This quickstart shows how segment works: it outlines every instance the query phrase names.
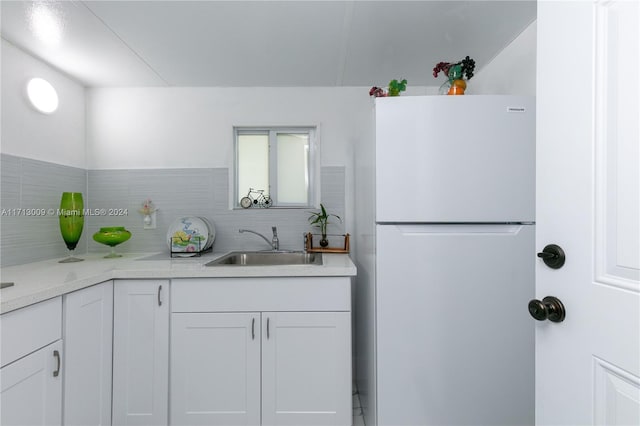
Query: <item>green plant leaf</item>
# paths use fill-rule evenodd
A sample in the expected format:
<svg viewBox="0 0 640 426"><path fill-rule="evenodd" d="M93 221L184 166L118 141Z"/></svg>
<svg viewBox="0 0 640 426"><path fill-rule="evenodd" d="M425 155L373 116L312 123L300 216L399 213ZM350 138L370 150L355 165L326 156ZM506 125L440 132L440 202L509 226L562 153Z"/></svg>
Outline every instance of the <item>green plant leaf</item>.
<svg viewBox="0 0 640 426"><path fill-rule="evenodd" d="M342 219L337 215L333 214L329 214L323 204L321 202L319 212L312 212L308 218L309 223L320 228L321 230L326 231L326 227L329 223L329 218L332 216L337 218L342 223Z"/></svg>

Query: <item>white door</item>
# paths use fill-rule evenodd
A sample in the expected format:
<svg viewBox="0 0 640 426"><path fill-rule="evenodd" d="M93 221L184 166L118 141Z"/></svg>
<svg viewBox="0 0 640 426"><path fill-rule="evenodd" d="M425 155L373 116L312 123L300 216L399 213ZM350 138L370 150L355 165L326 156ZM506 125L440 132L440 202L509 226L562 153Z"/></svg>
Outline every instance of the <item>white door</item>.
<svg viewBox="0 0 640 426"><path fill-rule="evenodd" d="M398 225L378 225L376 229L376 244L378 257L376 302L377 322L377 404L378 426L411 425L531 425L534 421L534 327L526 310L526 304L534 295L534 257L534 225L420 225L402 224Z"/></svg>
<svg viewBox="0 0 640 426"><path fill-rule="evenodd" d="M260 425L260 313L173 313L171 324L172 333L171 354L171 425Z"/></svg>
<svg viewBox="0 0 640 426"><path fill-rule="evenodd" d="M63 416L65 425L111 425L112 344L113 308L113 282L109 281L104 283L64 295L64 335L65 358L64 403Z"/></svg>
<svg viewBox="0 0 640 426"><path fill-rule="evenodd" d="M289 425L293 426L332 425L350 426L352 420L351 371L351 321L349 312L264 312L262 316L262 425Z"/></svg>
<svg viewBox="0 0 640 426"><path fill-rule="evenodd" d="M62 425L62 372L60 367L62 352L62 341L59 340L0 369L0 412L0 424L7 426L37 425L48 426Z"/></svg>
<svg viewBox="0 0 640 426"><path fill-rule="evenodd" d="M640 421L640 165L639 97L640 4L636 1L597 1L538 2L537 173L537 252L552 242L563 247L567 262L559 269L551 269L539 261L536 270L537 299L553 295L563 301L567 319L559 323L544 321L536 323L536 422L541 425L639 425Z"/></svg>
<svg viewBox="0 0 640 426"><path fill-rule="evenodd" d="M115 280L114 286L113 378L113 389L112 418L114 426L127 425L152 425L157 426L168 425L169 335L169 282L165 280Z"/></svg>

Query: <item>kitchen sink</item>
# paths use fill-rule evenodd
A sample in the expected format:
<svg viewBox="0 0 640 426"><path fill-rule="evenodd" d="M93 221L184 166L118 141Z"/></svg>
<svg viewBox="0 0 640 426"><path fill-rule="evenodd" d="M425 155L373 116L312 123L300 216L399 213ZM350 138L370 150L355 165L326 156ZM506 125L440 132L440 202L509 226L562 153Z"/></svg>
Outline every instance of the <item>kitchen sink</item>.
<svg viewBox="0 0 640 426"><path fill-rule="evenodd" d="M322 265L322 257L320 253L290 252L232 252L208 263L204 266L259 266L282 265Z"/></svg>

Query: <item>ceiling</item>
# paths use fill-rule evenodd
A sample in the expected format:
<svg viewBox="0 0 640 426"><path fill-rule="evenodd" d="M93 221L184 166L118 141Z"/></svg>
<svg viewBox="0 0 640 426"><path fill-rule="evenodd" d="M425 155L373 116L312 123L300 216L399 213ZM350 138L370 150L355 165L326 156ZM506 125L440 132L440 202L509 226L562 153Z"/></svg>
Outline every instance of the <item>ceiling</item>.
<svg viewBox="0 0 640 426"><path fill-rule="evenodd" d="M436 85L431 69L440 61L455 62L468 55L476 60L476 73L536 19L536 1L241 1L60 1L45 0L36 2L1 1L1 34L4 39L50 64L89 87L178 86L258 87L267 86L384 86L393 78L406 78L412 86ZM45 22L44 30L38 27L38 20ZM55 21L61 24L59 31L55 29Z"/></svg>

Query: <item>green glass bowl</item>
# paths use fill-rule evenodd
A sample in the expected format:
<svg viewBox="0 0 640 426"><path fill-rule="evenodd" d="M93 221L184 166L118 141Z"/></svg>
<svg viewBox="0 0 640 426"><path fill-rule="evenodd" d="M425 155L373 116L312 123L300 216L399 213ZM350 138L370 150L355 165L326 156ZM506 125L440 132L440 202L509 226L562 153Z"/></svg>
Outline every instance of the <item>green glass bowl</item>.
<svg viewBox="0 0 640 426"><path fill-rule="evenodd" d="M131 232L127 230L123 227L103 227L97 232L93 236L93 238L96 242L110 246L115 246L129 240L131 236Z"/></svg>
<svg viewBox="0 0 640 426"><path fill-rule="evenodd" d="M103 227L97 232L93 235L93 239L97 242L111 247L111 252L109 255L105 256L106 258L121 257L121 255L115 253L115 246L129 240L131 236L131 232L127 230L123 227Z"/></svg>

